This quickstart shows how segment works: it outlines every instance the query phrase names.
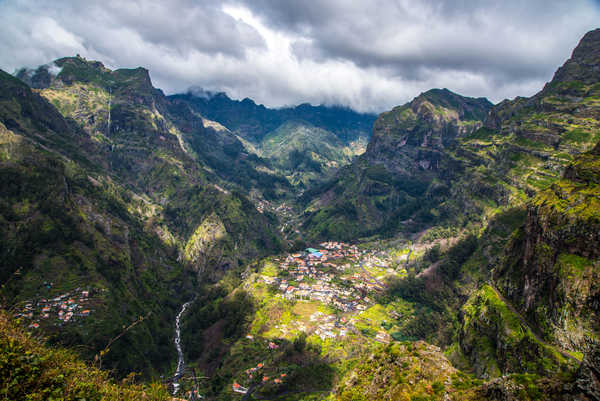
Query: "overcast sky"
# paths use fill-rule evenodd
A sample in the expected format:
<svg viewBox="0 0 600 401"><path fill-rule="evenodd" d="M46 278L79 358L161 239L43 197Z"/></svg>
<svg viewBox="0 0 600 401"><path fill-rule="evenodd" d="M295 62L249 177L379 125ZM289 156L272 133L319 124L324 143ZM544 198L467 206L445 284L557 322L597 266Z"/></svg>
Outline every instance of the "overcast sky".
<svg viewBox="0 0 600 401"><path fill-rule="evenodd" d="M268 106L290 105L304 102L347 105L361 111L379 112L410 100L421 92L434 87L447 88L460 94L477 97L484 96L495 102L520 95L529 96L537 92L567 58L585 32L597 28L600 17L600 2L591 0L472 0L417 1L413 0L237 0L233 1L185 0L152 1L92 0L80 1L0 0L0 68L10 72L22 66L34 67L64 56L77 54L104 62L110 68L142 66L149 69L154 85L169 93L182 92L195 85L213 91L224 91L234 98L249 97Z"/></svg>

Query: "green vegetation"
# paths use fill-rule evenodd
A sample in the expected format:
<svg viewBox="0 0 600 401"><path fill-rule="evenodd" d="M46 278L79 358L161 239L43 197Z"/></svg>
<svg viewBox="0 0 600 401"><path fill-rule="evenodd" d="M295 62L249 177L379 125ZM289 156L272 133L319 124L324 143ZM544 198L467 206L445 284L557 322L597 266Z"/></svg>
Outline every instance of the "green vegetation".
<svg viewBox="0 0 600 401"><path fill-rule="evenodd" d="M286 176L291 183L303 187L309 187L320 181L331 177L332 173L336 171L341 167L350 163L353 156L361 153L365 149L360 146L360 141L346 144L334 134L305 122L296 122L288 121L264 137L258 146L259 154L269 160L274 168ZM364 137L360 138L365 142Z"/></svg>
<svg viewBox="0 0 600 401"><path fill-rule="evenodd" d="M346 375L340 384L340 390L335 396L334 400L379 400L385 398L397 400L428 400L441 399L445 397L456 400L464 400L475 399L475 394L473 390L477 382L465 376L457 375L457 372L441 354L437 353L434 347L421 342L415 343L401 343L379 348L365 360L356 361L350 372Z"/></svg>
<svg viewBox="0 0 600 401"><path fill-rule="evenodd" d="M528 327L523 326L518 316L505 303L491 286L485 285L468 300L462 308L463 314L463 324L460 335L461 346L465 353L470 357L478 376L496 376L509 372L525 373L526 372L544 374L562 369L568 369L567 361L560 353L538 340Z"/></svg>
<svg viewBox="0 0 600 401"><path fill-rule="evenodd" d="M173 319L181 304L194 298L182 321L182 341L187 367L200 371L199 391L208 399L227 400L237 397L232 389L247 388L246 399L313 400L377 400L590 399L590 366L597 366L592 345L600 333L599 299L600 165L598 79L582 69L578 49L547 86L531 99L519 98L493 106L486 100L461 97L447 90L431 90L377 118L367 152L353 159L364 146L364 124L373 118L342 109L303 105L293 109L269 110L247 99L237 103L221 94L195 98L192 94L167 97L153 88L146 69L111 71L99 63L77 57L56 60L62 71L54 78L46 68L19 73L36 91L0 71L0 258L7 267L0 272L1 297L19 323L44 335L51 347L41 345L2 315L0 319L0 371L5 399L162 399L167 395L161 385L131 385L134 370L147 380L172 372L175 358L172 341ZM350 252L317 262L283 253L295 239L294 250L320 246L335 254L341 248L316 241L343 239L361 243ZM84 358L127 378L121 387L107 379L109 374L87 367L57 344L73 347ZM184 391L194 386L185 373Z"/></svg>
<svg viewBox="0 0 600 401"><path fill-rule="evenodd" d="M388 237L398 232L416 232L459 214L446 209L436 209L450 194L451 171L458 173L461 169L460 165L440 151L448 146L452 146L459 137L470 134L482 125L482 120L491 106L487 100L462 97L447 90L433 90L422 94L409 103L382 114L375 123L373 136L366 152L350 166L341 170L334 181L305 193L304 198L312 200L307 210L311 212L305 224L309 238L319 239L332 238L348 239L377 234Z"/></svg>
<svg viewBox="0 0 600 401"><path fill-rule="evenodd" d="M109 380L107 372L86 365L78 359L74 353L65 349L47 347L10 321L5 312L0 312L0 380L3 384L0 390L0 398L14 400L63 400L67 401L96 400L117 400L121 401L136 400L171 400L170 396L163 385L155 383L145 385L135 384L135 373L129 376L120 383Z"/></svg>

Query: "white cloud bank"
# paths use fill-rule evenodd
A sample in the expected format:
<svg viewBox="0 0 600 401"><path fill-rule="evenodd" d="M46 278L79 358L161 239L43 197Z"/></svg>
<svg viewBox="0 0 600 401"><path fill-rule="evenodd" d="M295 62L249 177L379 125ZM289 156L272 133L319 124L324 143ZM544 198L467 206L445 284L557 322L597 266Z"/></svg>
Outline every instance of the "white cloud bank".
<svg viewBox="0 0 600 401"><path fill-rule="evenodd" d="M34 67L60 57L77 54L102 61L111 68L144 66L149 69L154 85L170 93L186 91L190 86L199 86L212 91L224 91L234 98L249 97L270 107L304 102L348 105L360 111L382 111L409 100L421 92L434 87L446 87L463 95L488 97L493 101L532 94L539 90L565 60L585 32L596 27L600 17L598 2L582 0L562 1L447 1L425 2L382 0L352 2L340 0L285 1L281 0L215 1L204 0L132 1L127 2L106 0L66 1L0 0L0 68L11 72L20 67Z"/></svg>

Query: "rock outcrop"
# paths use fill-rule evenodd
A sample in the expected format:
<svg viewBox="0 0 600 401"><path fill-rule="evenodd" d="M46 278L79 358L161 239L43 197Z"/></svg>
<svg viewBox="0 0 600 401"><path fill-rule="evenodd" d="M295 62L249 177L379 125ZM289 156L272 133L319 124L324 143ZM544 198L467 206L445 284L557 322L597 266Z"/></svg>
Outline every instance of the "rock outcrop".
<svg viewBox="0 0 600 401"><path fill-rule="evenodd" d="M506 264L495 272L495 278L503 293L550 339L564 348L577 351L581 350L586 336L597 337L600 333L600 225L600 201L598 197L600 190L600 159L597 146L593 151L581 156L566 170L563 178L534 198L528 209L528 217L524 228L513 238Z"/></svg>

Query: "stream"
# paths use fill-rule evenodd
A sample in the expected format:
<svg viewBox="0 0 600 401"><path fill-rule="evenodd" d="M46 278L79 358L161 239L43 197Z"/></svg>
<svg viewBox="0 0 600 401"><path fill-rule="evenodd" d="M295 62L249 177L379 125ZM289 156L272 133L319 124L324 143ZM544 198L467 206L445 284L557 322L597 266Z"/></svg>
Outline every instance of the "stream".
<svg viewBox="0 0 600 401"><path fill-rule="evenodd" d="M176 317L175 328L175 337L174 341L176 348L178 356L177 368L173 377L173 395L176 395L178 391L180 386L178 382L179 378L183 375L185 369L185 365L184 356L181 344L181 334L180 321L182 316L188 307L194 300L187 302L183 304L180 311Z"/></svg>

